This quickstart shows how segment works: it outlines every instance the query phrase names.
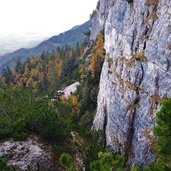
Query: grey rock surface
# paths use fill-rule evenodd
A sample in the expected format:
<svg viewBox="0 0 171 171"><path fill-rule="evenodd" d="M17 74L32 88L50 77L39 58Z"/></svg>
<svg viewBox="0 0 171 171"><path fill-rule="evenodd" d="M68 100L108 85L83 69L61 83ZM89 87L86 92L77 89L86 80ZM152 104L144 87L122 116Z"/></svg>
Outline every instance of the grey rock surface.
<svg viewBox="0 0 171 171"><path fill-rule="evenodd" d="M92 33L91 37L93 40L97 36L98 32L104 28L105 38L106 57L101 74L100 87L98 98L98 104L97 113L95 117L93 127L97 130L105 129L106 144L115 152L120 153L126 157L128 166L137 165L142 167L148 163L154 162L156 157L153 153L153 144L155 140L154 136L151 130L155 123L156 111L160 108L159 103L161 99L171 97L171 0L156 0L152 1L146 0L136 0L132 3L129 3L125 0L100 0L99 6L92 20L93 25L91 28Z"/></svg>
<svg viewBox="0 0 171 171"><path fill-rule="evenodd" d="M46 145L39 142L37 137L31 137L24 141L16 141L12 140L6 141L0 144L0 157L4 157L8 159L8 166L15 167L20 170L23 171L28 169L26 168L29 168L34 171L38 170L39 169L43 171L51 171L56 170L50 151L50 147Z"/></svg>
<svg viewBox="0 0 171 171"><path fill-rule="evenodd" d="M111 0L99 0L98 4L97 5L96 10L93 11L91 19L91 33L90 40L93 41L95 40L97 36L100 31L103 31L104 27L108 14L110 5L111 5Z"/></svg>
<svg viewBox="0 0 171 171"><path fill-rule="evenodd" d="M74 94L77 90L80 85L80 83L78 81L68 86L63 90L64 94L64 97L68 99L70 95Z"/></svg>

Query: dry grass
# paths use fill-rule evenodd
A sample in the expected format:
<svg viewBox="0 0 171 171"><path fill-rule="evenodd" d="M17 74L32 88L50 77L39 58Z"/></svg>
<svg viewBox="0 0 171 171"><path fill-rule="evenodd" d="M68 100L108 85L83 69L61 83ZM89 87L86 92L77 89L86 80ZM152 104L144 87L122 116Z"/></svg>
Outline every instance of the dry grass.
<svg viewBox="0 0 171 171"><path fill-rule="evenodd" d="M125 57L125 63L127 66L133 68L131 67L135 67L135 59L133 57L130 59L126 59Z"/></svg>
<svg viewBox="0 0 171 171"><path fill-rule="evenodd" d="M133 112L135 109L140 108L140 105L138 103L134 103L136 104L133 104L129 107L127 111L129 112Z"/></svg>
<svg viewBox="0 0 171 171"><path fill-rule="evenodd" d="M116 68L114 68L112 73L115 75L119 82L123 82L123 80L118 73L117 74Z"/></svg>
<svg viewBox="0 0 171 171"><path fill-rule="evenodd" d="M120 86L119 84L118 90L122 93L124 93L124 86L123 81Z"/></svg>
<svg viewBox="0 0 171 171"><path fill-rule="evenodd" d="M153 6L158 5L158 0L147 0L147 3L146 3L148 6L155 5Z"/></svg>
<svg viewBox="0 0 171 171"><path fill-rule="evenodd" d="M144 137L148 139L150 135L150 133L147 129L146 127L144 130Z"/></svg>
<svg viewBox="0 0 171 171"><path fill-rule="evenodd" d="M156 139L152 136L151 137L150 133L146 127L144 130L144 137L150 141L150 151L154 152L157 145L157 143Z"/></svg>
<svg viewBox="0 0 171 171"><path fill-rule="evenodd" d="M146 24L149 29L152 29L151 26L148 21L151 20L156 21L158 18L157 13L158 5L159 1L157 0L147 0L146 5L150 6L154 6L154 8L152 12L151 11L151 15L150 13L148 17L144 19L144 24Z"/></svg>
<svg viewBox="0 0 171 171"><path fill-rule="evenodd" d="M149 18L148 17L144 19L144 25L148 25L149 23L148 22Z"/></svg>
<svg viewBox="0 0 171 171"><path fill-rule="evenodd" d="M124 62L128 67L132 67L131 68L136 66L135 61L138 60L144 63L148 62L147 61L147 58L145 57L144 52L140 51L142 52L136 52L138 53L134 54L132 58L128 59L126 59L125 57Z"/></svg>
<svg viewBox="0 0 171 171"><path fill-rule="evenodd" d="M134 56L136 60L138 60L144 63L148 62L147 61L147 57L146 59L144 52L137 52Z"/></svg>
<svg viewBox="0 0 171 171"><path fill-rule="evenodd" d="M149 100L151 104L156 104L160 103L162 99L158 96L154 95L152 96L151 96Z"/></svg>
<svg viewBox="0 0 171 171"><path fill-rule="evenodd" d="M123 83L130 89L134 91L136 91L141 90L141 89L130 82L128 81L123 80L119 74L118 72L117 74L116 68L114 68L112 73L114 74L118 81L119 82L123 84ZM124 89L124 85L123 85L119 87L119 90L122 92Z"/></svg>
<svg viewBox="0 0 171 171"><path fill-rule="evenodd" d="M156 9L155 11L152 11L152 12L148 17L144 19L144 23L146 26L147 24L149 28L150 26L148 21L151 20L149 19L156 21L158 18Z"/></svg>
<svg viewBox="0 0 171 171"><path fill-rule="evenodd" d="M149 17L150 19L154 20L154 21L158 19L157 12L158 11L153 11Z"/></svg>
<svg viewBox="0 0 171 171"><path fill-rule="evenodd" d="M171 49L171 45L170 43L167 47L170 51Z"/></svg>
<svg viewBox="0 0 171 171"><path fill-rule="evenodd" d="M139 88L135 86L135 85L128 81L124 81L124 82L128 88L134 91L140 90L139 89Z"/></svg>

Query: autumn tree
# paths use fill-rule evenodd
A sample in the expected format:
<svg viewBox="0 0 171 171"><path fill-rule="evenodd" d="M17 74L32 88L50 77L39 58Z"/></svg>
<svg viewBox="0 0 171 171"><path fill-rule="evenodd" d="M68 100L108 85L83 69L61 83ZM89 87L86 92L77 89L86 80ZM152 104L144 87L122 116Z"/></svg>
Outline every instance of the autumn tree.
<svg viewBox="0 0 171 171"><path fill-rule="evenodd" d="M91 75L92 79L94 79L99 81L99 79L101 71L102 65L104 61L105 56L104 43L103 33L101 32L100 32L93 47L91 51L90 62L90 67Z"/></svg>
<svg viewBox="0 0 171 171"><path fill-rule="evenodd" d="M57 78L60 79L62 75L63 69L63 63L61 59L60 54L58 51L55 55L54 67L57 74Z"/></svg>
<svg viewBox="0 0 171 171"><path fill-rule="evenodd" d="M49 86L52 88L56 86L57 78L57 73L54 66L54 62L53 61L49 61L47 75L47 79L49 83Z"/></svg>
<svg viewBox="0 0 171 171"><path fill-rule="evenodd" d="M83 44L81 44L79 54L80 57L83 56L84 52L85 52L85 48Z"/></svg>

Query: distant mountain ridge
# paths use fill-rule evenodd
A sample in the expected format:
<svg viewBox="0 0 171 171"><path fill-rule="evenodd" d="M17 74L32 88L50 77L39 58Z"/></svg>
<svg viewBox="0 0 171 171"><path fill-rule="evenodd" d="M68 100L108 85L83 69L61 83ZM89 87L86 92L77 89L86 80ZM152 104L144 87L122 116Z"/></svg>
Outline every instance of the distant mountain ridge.
<svg viewBox="0 0 171 171"><path fill-rule="evenodd" d="M11 53L21 48L32 48L36 46L43 41L46 40L55 34L46 35L43 33L36 33L32 32L34 33L30 33L18 35L12 35L14 34L8 35L0 35L0 56L3 56L8 53Z"/></svg>
<svg viewBox="0 0 171 171"><path fill-rule="evenodd" d="M86 32L89 30L90 26L90 21L88 21L83 24L78 26L73 27L72 29L58 35L52 37L40 43L40 44L33 48L28 49L24 48L19 49L11 53L6 54L2 56L0 56L0 70L1 72L3 68L7 66L14 66L16 63L19 58L23 63L28 57L41 55L44 51L52 52L54 50L58 47L61 47L67 44L67 45L72 46L76 45L77 42L82 42L84 39L84 32Z"/></svg>

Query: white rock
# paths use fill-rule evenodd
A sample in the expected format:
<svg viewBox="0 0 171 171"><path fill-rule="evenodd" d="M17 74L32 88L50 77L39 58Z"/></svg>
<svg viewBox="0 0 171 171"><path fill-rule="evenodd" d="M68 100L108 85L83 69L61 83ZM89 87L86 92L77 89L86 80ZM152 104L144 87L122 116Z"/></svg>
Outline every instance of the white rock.
<svg viewBox="0 0 171 171"><path fill-rule="evenodd" d="M136 165L143 166L156 160L155 155L151 153L152 143L149 139L144 138L144 129L150 130L154 126L155 112L159 109L159 105L155 102L155 98L171 97L171 50L168 49L168 43L171 44L171 0L160 0L157 7L157 11L155 11L154 7L146 5L147 0L134 0L134 4L130 4L125 0L100 0L100 6L92 21L92 40L98 35L98 31L104 28L105 36L105 47L107 56L113 59L113 64L110 68L107 59L104 63L101 75L99 95L98 96L98 107L93 127L97 130L101 129L105 129L106 133L106 144L111 147L114 152L119 152L127 157L129 160L127 161L129 165ZM131 62L137 52L143 52L147 61L135 60ZM156 20L148 22L148 18L153 12L156 12L157 16Z"/></svg>
<svg viewBox="0 0 171 171"><path fill-rule="evenodd" d="M24 141L18 141L10 140L0 144L0 157L4 157L8 159L8 166L12 166L17 168L22 171L27 170L28 166L29 167L33 170L38 170L38 168L39 168L46 171L51 171L56 170L55 167L50 151L50 147L44 144L38 142L38 138L36 137L31 137Z"/></svg>
<svg viewBox="0 0 171 171"><path fill-rule="evenodd" d="M71 95L76 92L78 87L80 84L79 82L77 82L73 83L73 84L68 86L63 90L65 98L67 98Z"/></svg>

